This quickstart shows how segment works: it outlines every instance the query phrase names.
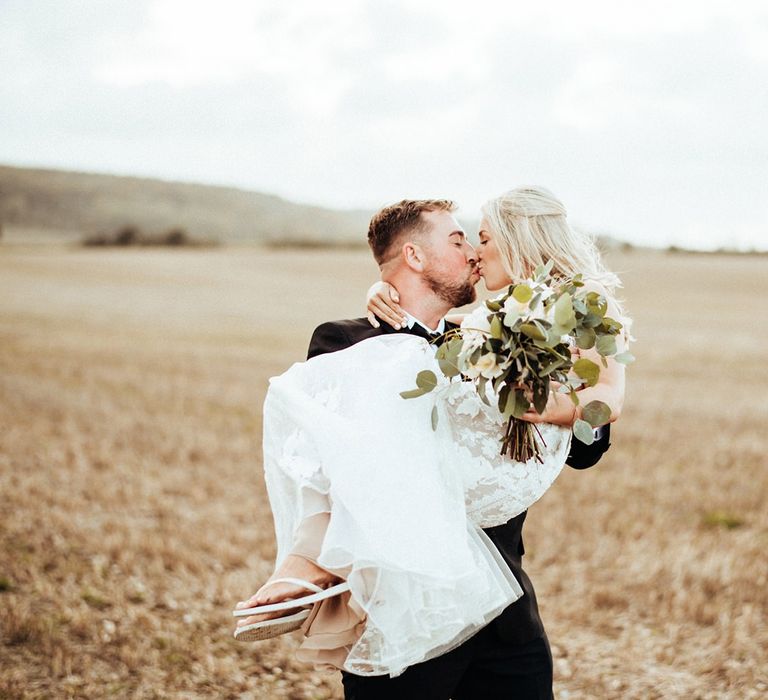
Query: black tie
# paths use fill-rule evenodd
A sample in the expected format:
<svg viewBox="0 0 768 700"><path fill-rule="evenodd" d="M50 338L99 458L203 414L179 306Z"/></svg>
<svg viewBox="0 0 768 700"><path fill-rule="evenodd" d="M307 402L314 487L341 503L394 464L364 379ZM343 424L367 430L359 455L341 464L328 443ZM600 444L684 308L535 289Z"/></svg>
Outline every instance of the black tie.
<svg viewBox="0 0 768 700"><path fill-rule="evenodd" d="M405 331L423 338L427 340L431 344L441 345L443 341L442 334L438 332L431 332L419 324L415 323L411 328L404 328Z"/></svg>

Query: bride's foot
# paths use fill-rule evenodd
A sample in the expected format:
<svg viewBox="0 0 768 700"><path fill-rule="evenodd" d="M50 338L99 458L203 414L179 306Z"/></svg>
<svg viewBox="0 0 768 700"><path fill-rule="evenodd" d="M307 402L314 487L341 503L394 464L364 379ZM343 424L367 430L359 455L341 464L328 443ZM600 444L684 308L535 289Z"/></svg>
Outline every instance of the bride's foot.
<svg viewBox="0 0 768 700"><path fill-rule="evenodd" d="M281 566L265 584L252 596L248 599L240 602L235 606L236 610L278 603L306 596L311 592L300 585L288 582L279 582L269 585L270 581L289 578L301 579L322 588L339 583L341 579L333 574L321 568L306 558L296 555L288 555ZM240 618L237 624L237 629L256 623L281 617L286 617L297 612L301 608L294 608L283 610Z"/></svg>

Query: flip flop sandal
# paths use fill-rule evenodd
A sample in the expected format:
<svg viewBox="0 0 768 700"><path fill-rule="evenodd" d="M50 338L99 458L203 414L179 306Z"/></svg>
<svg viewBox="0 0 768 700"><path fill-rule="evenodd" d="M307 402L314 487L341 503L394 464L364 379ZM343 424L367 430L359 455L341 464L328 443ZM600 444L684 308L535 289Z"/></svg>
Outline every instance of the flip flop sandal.
<svg viewBox="0 0 768 700"><path fill-rule="evenodd" d="M333 597L349 590L349 584L345 582L324 589L305 580L290 577L275 579L265 585L269 586L278 583L291 583L313 592L309 595L284 601L278 603L233 611L233 617L248 617L248 616L294 609L301 607L305 609L293 614L247 625L236 629L233 637L239 641L256 641L268 639L299 629L309 616L311 611L309 607L322 600Z"/></svg>

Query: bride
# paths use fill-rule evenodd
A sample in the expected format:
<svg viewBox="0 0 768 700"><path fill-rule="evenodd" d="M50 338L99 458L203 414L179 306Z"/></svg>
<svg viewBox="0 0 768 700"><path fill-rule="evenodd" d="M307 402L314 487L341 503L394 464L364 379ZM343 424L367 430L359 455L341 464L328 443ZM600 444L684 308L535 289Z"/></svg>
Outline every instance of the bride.
<svg viewBox="0 0 768 700"><path fill-rule="evenodd" d="M272 380L264 410L264 466L278 545L276 575L251 598L238 605L238 639L257 639L303 626L307 636L298 657L365 675L398 674L408 667L452 650L495 617L524 592L504 559L481 529L501 525L525 510L549 488L566 460L575 412L569 399L567 410L556 394L543 414L528 412L526 419L539 423L546 442L543 464L513 462L497 453L502 420L497 410L483 404L468 383L444 381L435 393L405 402L398 393L411 387L418 371L435 368L434 350L424 336L450 328L442 318L449 309L472 301L479 272L493 291L523 278L544 259L555 260L555 273L565 277L581 271L612 303L617 280L602 268L594 250L572 245L568 235L557 240L531 225L562 214L551 210L557 201L543 190L526 189L511 192L485 205L478 253L471 248L451 213L453 204L440 200L402 203L381 211L372 222L368 238L387 285L371 300L370 307L394 325L373 328L360 319L321 325L314 334L309 360ZM612 420L619 415L623 392L622 367L611 365L581 404L598 397L613 407ZM284 574L285 562L298 555L328 574L326 580L304 581ZM530 224L517 241L509 223L522 219ZM278 595L281 584L295 587L289 595Z"/></svg>

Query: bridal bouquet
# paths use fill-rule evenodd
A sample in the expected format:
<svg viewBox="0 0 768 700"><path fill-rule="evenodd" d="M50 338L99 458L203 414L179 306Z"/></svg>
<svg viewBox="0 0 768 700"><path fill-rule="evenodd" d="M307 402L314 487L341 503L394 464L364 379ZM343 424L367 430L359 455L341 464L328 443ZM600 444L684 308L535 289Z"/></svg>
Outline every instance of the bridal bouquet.
<svg viewBox="0 0 768 700"><path fill-rule="evenodd" d="M449 331L435 354L441 371L447 378L472 381L479 396L486 404L495 399L506 424L501 440L501 453L520 463L535 458L540 461L540 448L534 434L539 432L535 424L521 419L532 404L540 414L544 411L555 381L560 384L558 390L569 394L575 406L579 404L578 389L597 384L601 366L588 358L574 359L571 350L572 343L581 349L596 349L605 368L607 356L626 365L634 359L629 352L617 353L616 337L622 329L622 324L606 315L608 301L595 291L586 291L580 274L560 283L552 280L550 264L537 268L532 279L510 286L506 293L486 302L465 318L461 328ZM573 424L573 435L587 445L594 441L593 428L608 422L611 410L603 401L592 401L583 407L582 417ZM436 373L425 369L416 378L417 389L401 392L403 399L416 398L432 391L438 384ZM433 410L433 428L437 419L437 411Z"/></svg>

